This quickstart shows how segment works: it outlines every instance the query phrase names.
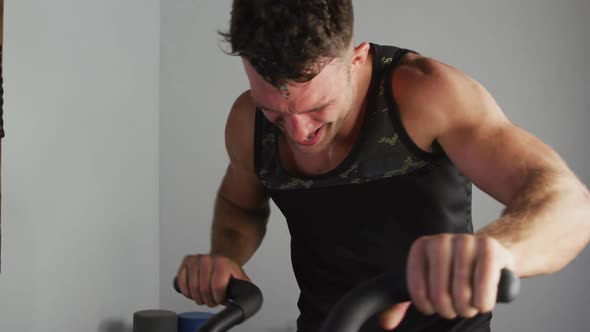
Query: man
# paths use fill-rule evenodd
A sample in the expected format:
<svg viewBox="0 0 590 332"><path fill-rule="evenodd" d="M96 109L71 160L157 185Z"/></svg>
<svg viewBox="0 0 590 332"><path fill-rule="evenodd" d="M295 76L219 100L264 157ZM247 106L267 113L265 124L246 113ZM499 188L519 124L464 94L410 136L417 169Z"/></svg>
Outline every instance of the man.
<svg viewBox="0 0 590 332"><path fill-rule="evenodd" d="M230 276L249 280L242 268L259 246L265 234L270 196L286 217L291 237L292 264L300 290L298 332L316 331L334 302L359 282L389 270L406 278L413 304L399 303L379 316L380 328L373 320L362 329L366 332L398 327L397 331L488 331L501 268L509 268L522 277L553 273L569 263L590 241L590 193L552 149L509 121L484 87L455 68L405 49L364 43L353 47L353 13L351 1L238 1L233 3L230 32L226 35L234 54L240 55L251 87L235 101L226 125L226 143L230 163L217 195L212 231L212 246L209 254L185 256L177 275L182 294L200 304L215 305L225 302L224 293ZM507 206L502 216L474 235L471 223L471 182Z"/></svg>

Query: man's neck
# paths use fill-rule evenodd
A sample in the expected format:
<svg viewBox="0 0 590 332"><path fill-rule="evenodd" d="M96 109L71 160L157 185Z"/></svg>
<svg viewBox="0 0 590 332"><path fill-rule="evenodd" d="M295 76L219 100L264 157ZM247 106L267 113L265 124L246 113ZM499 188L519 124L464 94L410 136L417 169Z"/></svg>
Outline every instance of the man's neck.
<svg viewBox="0 0 590 332"><path fill-rule="evenodd" d="M351 144L355 142L364 122L364 117L372 75L373 69L373 58L372 53L369 53L367 60L363 65L356 78L352 107L337 135L335 138L336 143Z"/></svg>

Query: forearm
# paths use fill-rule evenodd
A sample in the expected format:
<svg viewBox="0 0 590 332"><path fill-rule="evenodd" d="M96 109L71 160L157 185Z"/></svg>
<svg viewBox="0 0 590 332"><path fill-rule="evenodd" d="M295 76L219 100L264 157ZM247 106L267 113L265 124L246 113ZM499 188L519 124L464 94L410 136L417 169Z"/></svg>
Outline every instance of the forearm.
<svg viewBox="0 0 590 332"><path fill-rule="evenodd" d="M268 205L261 209L251 210L245 209L238 206L218 194L215 205L215 210L212 227L211 240L211 254L225 256L233 260L241 266L245 264L259 247L266 233L266 226L270 210Z"/></svg>
<svg viewBox="0 0 590 332"><path fill-rule="evenodd" d="M551 171L532 171L504 211L501 217L478 233L493 237L503 244L513 255L515 259L516 273L523 277L553 273L561 269L575 258L590 240L590 195L585 187L569 170Z"/></svg>

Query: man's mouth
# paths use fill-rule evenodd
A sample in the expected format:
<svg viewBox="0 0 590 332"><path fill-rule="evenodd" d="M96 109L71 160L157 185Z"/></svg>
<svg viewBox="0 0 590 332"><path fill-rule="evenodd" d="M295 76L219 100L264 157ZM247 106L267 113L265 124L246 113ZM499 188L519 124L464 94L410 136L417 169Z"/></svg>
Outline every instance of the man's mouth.
<svg viewBox="0 0 590 332"><path fill-rule="evenodd" d="M317 144L321 138L324 131L323 128L324 130L325 125L322 125L322 126L318 128L307 137L307 139L301 142L297 142L301 145L307 146L311 146Z"/></svg>

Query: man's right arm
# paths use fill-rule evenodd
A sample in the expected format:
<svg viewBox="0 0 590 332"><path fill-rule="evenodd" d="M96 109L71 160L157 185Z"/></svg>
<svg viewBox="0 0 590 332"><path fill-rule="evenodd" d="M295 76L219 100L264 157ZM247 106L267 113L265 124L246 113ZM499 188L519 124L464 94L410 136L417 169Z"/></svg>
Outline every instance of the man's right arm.
<svg viewBox="0 0 590 332"><path fill-rule="evenodd" d="M257 249L265 235L267 222L270 211L269 206L269 200L254 170L254 119L255 109L250 100L248 91L237 99L229 115L225 131L226 145L230 161L229 165L217 195L212 231L211 246L211 254L224 256L230 258L241 266L247 262Z"/></svg>
<svg viewBox="0 0 590 332"><path fill-rule="evenodd" d="M229 114L225 132L226 146L229 155L230 163L217 194L213 218L210 254L186 255L177 274L177 280L183 295L194 300L198 304L206 304L211 307L225 302L225 293L230 277L249 280L242 267L251 257L259 246L266 232L266 226L269 214L269 199L255 173L254 166L254 144L255 108L250 100L249 91L237 98Z"/></svg>

